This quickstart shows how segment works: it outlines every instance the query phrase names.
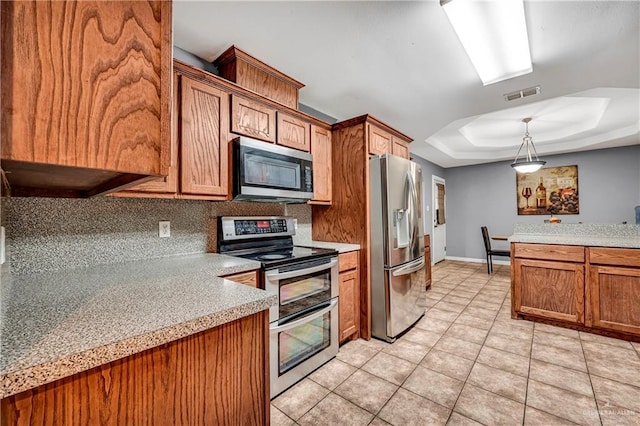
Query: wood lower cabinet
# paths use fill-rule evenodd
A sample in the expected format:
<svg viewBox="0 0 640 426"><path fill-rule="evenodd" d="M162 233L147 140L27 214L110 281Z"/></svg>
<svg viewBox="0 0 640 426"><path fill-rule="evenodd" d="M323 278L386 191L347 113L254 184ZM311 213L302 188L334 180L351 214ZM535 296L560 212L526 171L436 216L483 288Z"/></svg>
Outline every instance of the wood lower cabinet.
<svg viewBox="0 0 640 426"><path fill-rule="evenodd" d="M592 248L587 248L588 268L589 277L587 284L587 293L589 301L587 305L587 321L588 325L598 328L635 334L640 336L640 249L604 248Z"/></svg>
<svg viewBox="0 0 640 426"><path fill-rule="evenodd" d="M101 1L1 1L0 6L0 21L3 37L0 49L2 84L0 138L2 142L2 165L14 196L33 196L84 197L107 192L168 173L170 145L171 57L172 6L170 1L107 2Z"/></svg>
<svg viewBox="0 0 640 426"><path fill-rule="evenodd" d="M241 135L247 136L269 142L276 143L276 109L263 104L238 95L231 95L231 132Z"/></svg>
<svg viewBox="0 0 640 426"><path fill-rule="evenodd" d="M314 198L309 202L312 204L321 204L330 205L332 200L332 163L331 156L332 152L331 139L331 130L314 125L311 125L311 153L313 157L313 174Z"/></svg>
<svg viewBox="0 0 640 426"><path fill-rule="evenodd" d="M515 259L511 264L515 274L515 285L512 296L515 311L560 320L584 324L584 265L575 263L524 259Z"/></svg>
<svg viewBox="0 0 640 426"><path fill-rule="evenodd" d="M635 249L512 243L511 249L512 257L512 317L517 318L550 320L554 325L567 326L589 332L632 340L640 341L640 249Z"/></svg>
<svg viewBox="0 0 640 426"><path fill-rule="evenodd" d="M428 235L424 235L425 255L424 253L426 267L425 268L425 282L427 291L431 287L432 281L432 267L431 258L430 239L430 235L426 234Z"/></svg>
<svg viewBox="0 0 640 426"><path fill-rule="evenodd" d="M258 276L258 270L246 272L222 276L222 278L242 284L247 285L253 287L258 287L259 283Z"/></svg>
<svg viewBox="0 0 640 426"><path fill-rule="evenodd" d="M268 311L258 313L176 341L89 370L3 399L1 403L1 425L116 425L147 424L171 426L181 424L204 425L260 425L269 423L269 368Z"/></svg>
<svg viewBox="0 0 640 426"><path fill-rule="evenodd" d="M339 342L342 343L347 340L356 339L359 335L359 296L360 292L359 255L358 251L339 254Z"/></svg>

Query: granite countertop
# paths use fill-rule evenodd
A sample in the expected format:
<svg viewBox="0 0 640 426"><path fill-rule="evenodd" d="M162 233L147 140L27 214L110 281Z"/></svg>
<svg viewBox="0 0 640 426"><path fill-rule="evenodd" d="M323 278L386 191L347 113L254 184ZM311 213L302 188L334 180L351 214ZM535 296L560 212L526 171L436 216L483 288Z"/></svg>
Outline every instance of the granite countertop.
<svg viewBox="0 0 640 426"><path fill-rule="evenodd" d="M360 250L361 246L357 244L342 243L325 241L317 241L312 239L311 224L299 224L296 229L296 233L293 237L293 241L295 245L300 246L334 249L340 253L344 253L357 250Z"/></svg>
<svg viewBox="0 0 640 426"><path fill-rule="evenodd" d="M514 234L509 237L509 242L555 244L603 247L634 248L640 248L640 226L623 224L561 224L515 224L514 229Z"/></svg>
<svg viewBox="0 0 640 426"><path fill-rule="evenodd" d="M90 268L8 277L4 276L0 286L1 294L0 399L8 396L214 327L264 310L275 304L277 296L261 290L227 280L218 276L259 269L259 262L217 254L196 254L143 261L95 266Z"/></svg>

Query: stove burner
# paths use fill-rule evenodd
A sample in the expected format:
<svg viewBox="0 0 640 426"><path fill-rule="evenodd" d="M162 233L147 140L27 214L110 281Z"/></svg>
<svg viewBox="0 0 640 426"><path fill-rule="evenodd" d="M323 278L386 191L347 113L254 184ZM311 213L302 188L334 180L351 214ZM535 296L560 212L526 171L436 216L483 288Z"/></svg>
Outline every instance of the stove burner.
<svg viewBox="0 0 640 426"><path fill-rule="evenodd" d="M258 257L258 259L263 260L279 260L287 258L289 256L282 254L266 254Z"/></svg>

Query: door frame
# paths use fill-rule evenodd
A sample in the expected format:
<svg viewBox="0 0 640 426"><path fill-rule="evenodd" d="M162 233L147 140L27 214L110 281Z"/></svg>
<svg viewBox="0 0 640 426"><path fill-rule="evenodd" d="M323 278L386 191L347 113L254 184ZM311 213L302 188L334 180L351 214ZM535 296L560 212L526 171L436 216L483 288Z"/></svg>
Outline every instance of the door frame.
<svg viewBox="0 0 640 426"><path fill-rule="evenodd" d="M435 241L435 224L436 220L435 216L436 214L436 210L435 206L437 199L437 190L436 183L440 183L446 186L445 179L436 175L432 174L432 197L431 220L431 239L432 265L434 264L433 259L434 258L433 254L435 251L434 245ZM446 259L446 235L445 233L444 250L445 256L443 260ZM446 214L446 193L445 191L445 216ZM445 232L446 234L446 227Z"/></svg>

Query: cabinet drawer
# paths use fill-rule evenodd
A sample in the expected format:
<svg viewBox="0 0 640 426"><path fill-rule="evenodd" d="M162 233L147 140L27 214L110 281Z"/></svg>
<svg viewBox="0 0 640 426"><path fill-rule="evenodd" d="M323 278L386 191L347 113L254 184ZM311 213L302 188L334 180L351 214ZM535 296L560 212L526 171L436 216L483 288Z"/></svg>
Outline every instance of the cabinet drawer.
<svg viewBox="0 0 640 426"><path fill-rule="evenodd" d="M552 245L544 244L514 243L514 256L517 258L522 258L559 261L580 262L584 262L584 247L580 246Z"/></svg>
<svg viewBox="0 0 640 426"><path fill-rule="evenodd" d="M351 251L353 252L341 253L339 255L339 270L340 272L349 270L357 268L358 264L358 259L359 251Z"/></svg>
<svg viewBox="0 0 640 426"><path fill-rule="evenodd" d="M223 278L227 279L234 282L246 285L253 287L258 287L257 278L257 271L249 271L251 272L246 272L234 274L223 276Z"/></svg>
<svg viewBox="0 0 640 426"><path fill-rule="evenodd" d="M605 248L599 248L591 247L588 248L589 258L589 263L595 264L621 266L640 267L640 249Z"/></svg>
<svg viewBox="0 0 640 426"><path fill-rule="evenodd" d="M255 138L274 143L276 142L276 110L261 104L236 95L231 95L231 132Z"/></svg>

